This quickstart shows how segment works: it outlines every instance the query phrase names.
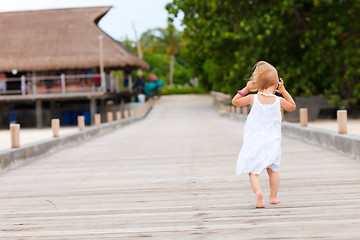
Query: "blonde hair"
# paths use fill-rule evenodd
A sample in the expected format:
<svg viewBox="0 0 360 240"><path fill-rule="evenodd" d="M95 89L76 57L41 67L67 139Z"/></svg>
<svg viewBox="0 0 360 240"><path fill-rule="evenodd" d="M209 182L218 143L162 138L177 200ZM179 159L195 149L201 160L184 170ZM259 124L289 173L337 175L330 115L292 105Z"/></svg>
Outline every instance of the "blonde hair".
<svg viewBox="0 0 360 240"><path fill-rule="evenodd" d="M260 61L255 64L253 68L253 72L250 78L250 81L254 81L258 90L263 90L278 83L279 80L277 70L270 64L264 61Z"/></svg>

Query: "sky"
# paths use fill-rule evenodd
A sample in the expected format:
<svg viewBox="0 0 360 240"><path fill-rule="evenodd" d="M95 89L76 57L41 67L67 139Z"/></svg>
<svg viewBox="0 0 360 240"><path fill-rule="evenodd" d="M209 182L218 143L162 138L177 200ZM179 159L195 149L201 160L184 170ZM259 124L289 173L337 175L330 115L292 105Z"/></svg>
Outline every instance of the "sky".
<svg viewBox="0 0 360 240"><path fill-rule="evenodd" d="M120 41L125 40L126 37L134 41L136 40L135 36L134 25L136 30L138 39L142 33L150 29L159 28L166 28L168 14L164 6L172 0L1 0L0 7L0 12L18 11L37 10L65 8L85 7L108 6L114 6L102 19L99 23L99 27L113 38ZM183 29L179 19L174 24L177 29L181 30Z"/></svg>

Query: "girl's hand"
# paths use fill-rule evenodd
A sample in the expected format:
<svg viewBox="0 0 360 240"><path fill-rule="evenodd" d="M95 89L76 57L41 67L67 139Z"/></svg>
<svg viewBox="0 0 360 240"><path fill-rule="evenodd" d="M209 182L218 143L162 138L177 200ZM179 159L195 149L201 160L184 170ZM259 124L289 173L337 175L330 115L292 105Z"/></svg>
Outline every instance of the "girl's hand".
<svg viewBox="0 0 360 240"><path fill-rule="evenodd" d="M285 89L283 80L280 78L280 82L278 83L278 87L276 91L277 92L281 94L287 90Z"/></svg>
<svg viewBox="0 0 360 240"><path fill-rule="evenodd" d="M249 92L253 92L257 91L256 85L255 82L251 81L248 81L247 86L246 86L249 91Z"/></svg>

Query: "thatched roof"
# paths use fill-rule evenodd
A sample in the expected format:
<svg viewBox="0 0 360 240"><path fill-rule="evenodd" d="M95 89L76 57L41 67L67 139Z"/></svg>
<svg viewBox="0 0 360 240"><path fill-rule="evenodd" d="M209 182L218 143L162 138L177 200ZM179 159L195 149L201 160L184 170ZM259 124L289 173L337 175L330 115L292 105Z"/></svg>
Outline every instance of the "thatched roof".
<svg viewBox="0 0 360 240"><path fill-rule="evenodd" d="M129 68L134 69L141 68L147 70L149 65L134 55L127 52L115 41L101 30L98 26L100 19L109 11L111 7L93 7L91 8L82 8L13 12L0 13L0 71L10 71L14 69L21 71L40 71L70 69L83 69L97 67L99 66L99 35L103 35L104 63L105 67L110 68Z"/></svg>

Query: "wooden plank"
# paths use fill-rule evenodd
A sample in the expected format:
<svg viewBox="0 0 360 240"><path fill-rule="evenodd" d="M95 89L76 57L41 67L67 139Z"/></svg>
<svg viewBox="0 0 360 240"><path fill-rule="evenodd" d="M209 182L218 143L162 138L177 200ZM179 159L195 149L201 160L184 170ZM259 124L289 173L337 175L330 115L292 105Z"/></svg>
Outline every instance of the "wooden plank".
<svg viewBox="0 0 360 240"><path fill-rule="evenodd" d="M254 199L247 176L235 176L235 167L242 140L242 123L220 117L212 105L212 98L208 96L162 96L148 117L144 120L92 141L54 154L0 176L0 211L2 216L0 239L139 239L143 238L166 239L301 239L323 238L328 239L348 238L355 239L360 238L360 174L360 161L344 155L288 138L283 138L283 155L280 173L280 204L274 206L267 203L266 209L253 209ZM266 173L260 175L265 196L269 194Z"/></svg>

